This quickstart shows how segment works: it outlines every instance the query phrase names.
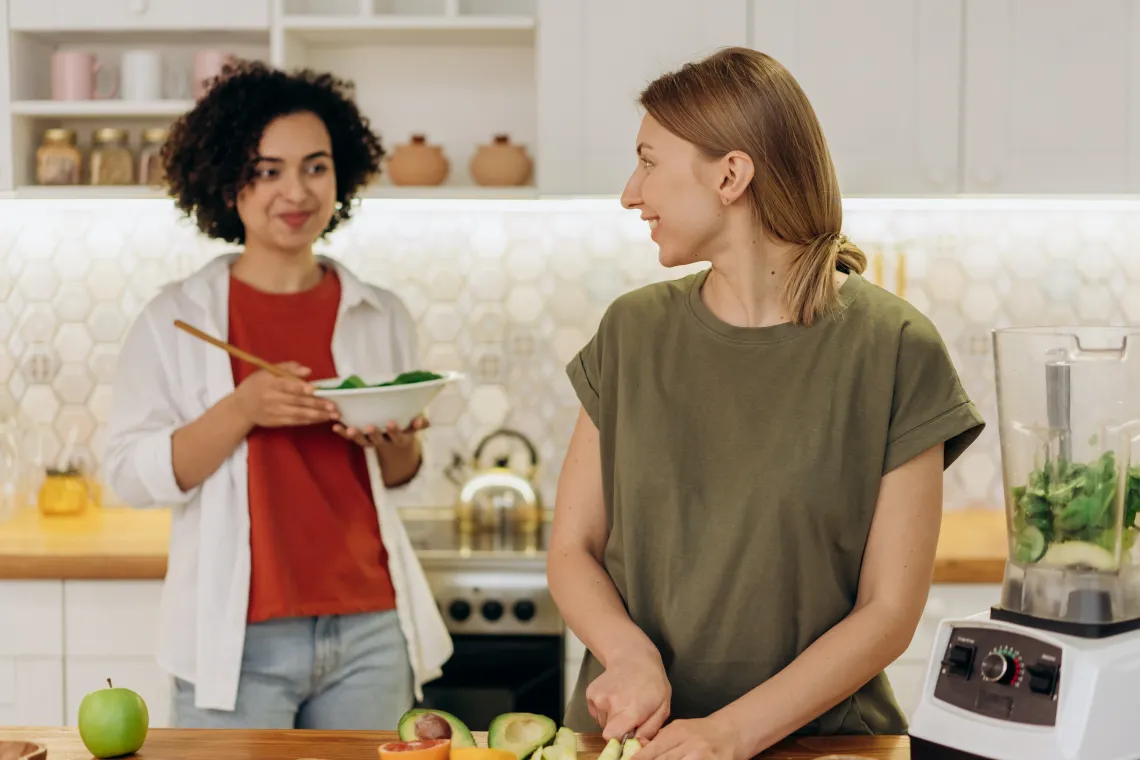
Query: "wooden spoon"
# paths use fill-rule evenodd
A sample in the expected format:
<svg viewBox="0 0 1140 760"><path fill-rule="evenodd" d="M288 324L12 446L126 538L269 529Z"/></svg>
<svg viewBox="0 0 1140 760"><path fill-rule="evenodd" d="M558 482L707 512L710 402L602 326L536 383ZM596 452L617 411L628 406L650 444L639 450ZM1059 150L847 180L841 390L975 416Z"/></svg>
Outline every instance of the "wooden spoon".
<svg viewBox="0 0 1140 760"><path fill-rule="evenodd" d="M174 325L179 328L202 340L226 351L232 355L250 364L280 377L292 378L296 376L272 364L233 345L215 338L180 320L175 320Z"/></svg>

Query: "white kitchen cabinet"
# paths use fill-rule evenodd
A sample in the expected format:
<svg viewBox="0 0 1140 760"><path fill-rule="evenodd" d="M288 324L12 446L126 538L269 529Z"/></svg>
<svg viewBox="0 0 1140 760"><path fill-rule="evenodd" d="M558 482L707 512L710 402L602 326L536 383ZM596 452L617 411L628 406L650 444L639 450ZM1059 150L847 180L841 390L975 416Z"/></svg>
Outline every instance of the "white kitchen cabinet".
<svg viewBox="0 0 1140 760"><path fill-rule="evenodd" d="M0 725L54 726L62 723L64 695L63 658L62 584L58 581L0 581L0 668Z"/></svg>
<svg viewBox="0 0 1140 760"><path fill-rule="evenodd" d="M9 0L9 13L12 29L21 31L68 30L134 30L269 29L269 0L194 0L190 3L186 0Z"/></svg>
<svg viewBox="0 0 1140 760"><path fill-rule="evenodd" d="M959 186L959 134L962 0L752 0L750 46L772 56L789 69L806 93L822 125L844 195L930 195L956 192Z"/></svg>
<svg viewBox="0 0 1140 760"><path fill-rule="evenodd" d="M1140 57L1134 53L1140 45L1140 0L966 0L964 134L965 167L964 188L967 193L1120 193L1140 191Z"/></svg>
<svg viewBox="0 0 1140 760"><path fill-rule="evenodd" d="M79 703L87 693L105 687L109 677L116 686L129 688L139 693L147 704L152 728L169 726L170 678L155 662L159 603L162 581L64 581L63 607L66 624L65 638L66 690L66 725L76 726Z"/></svg>
<svg viewBox="0 0 1140 760"><path fill-rule="evenodd" d="M538 54L538 130L540 191L550 194L619 195L636 164L634 148L641 115L635 101L643 86L660 74L726 46L747 44L747 0L703 0L699 4L688 0L581 0L571 3L560 0L539 0Z"/></svg>

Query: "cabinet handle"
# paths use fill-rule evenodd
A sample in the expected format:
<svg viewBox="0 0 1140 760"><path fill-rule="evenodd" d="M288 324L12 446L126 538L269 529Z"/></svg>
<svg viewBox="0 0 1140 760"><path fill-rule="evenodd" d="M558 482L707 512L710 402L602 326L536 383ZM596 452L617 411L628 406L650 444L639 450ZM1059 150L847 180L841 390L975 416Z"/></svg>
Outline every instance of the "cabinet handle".
<svg viewBox="0 0 1140 760"><path fill-rule="evenodd" d="M130 10L136 15L143 15L148 9L148 0L131 0L130 5Z"/></svg>

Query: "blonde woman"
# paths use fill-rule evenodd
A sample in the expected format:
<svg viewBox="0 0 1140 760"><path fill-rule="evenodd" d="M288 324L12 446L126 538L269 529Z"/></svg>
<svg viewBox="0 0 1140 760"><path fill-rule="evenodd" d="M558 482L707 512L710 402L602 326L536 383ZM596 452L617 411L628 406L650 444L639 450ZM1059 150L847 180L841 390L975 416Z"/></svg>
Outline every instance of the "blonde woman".
<svg viewBox="0 0 1140 760"><path fill-rule="evenodd" d="M645 113L635 144L637 163L621 201L647 221L664 267L708 262L700 273L638 289L617 299L567 372L583 406L561 472L548 565L549 582L560 611L588 651L565 721L574 729L618 737L633 730L646 744L640 757L748 759L789 734L904 734L907 725L882 670L908 647L927 597L940 524L943 472L977 437L985 424L964 390L938 332L916 308L862 278L866 256L842 234L841 195L824 136L806 96L785 67L763 53L733 47L657 79L639 97Z"/></svg>

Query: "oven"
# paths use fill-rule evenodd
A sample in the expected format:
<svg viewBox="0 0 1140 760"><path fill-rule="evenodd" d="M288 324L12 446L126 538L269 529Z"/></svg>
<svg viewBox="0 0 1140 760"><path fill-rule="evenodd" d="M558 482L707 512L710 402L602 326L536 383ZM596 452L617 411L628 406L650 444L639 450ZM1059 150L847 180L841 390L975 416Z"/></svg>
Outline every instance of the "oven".
<svg viewBox="0 0 1140 760"><path fill-rule="evenodd" d="M507 712L527 712L545 715L561 725L564 711L564 625L547 587L544 545L550 527L547 521L536 541L498 540L491 545L473 546L447 516L451 510L439 510L439 517L404 518L404 522L454 643L454 654L444 666L442 676L424 686L424 699L418 706L443 710L458 716L472 731L487 731L492 718Z"/></svg>

